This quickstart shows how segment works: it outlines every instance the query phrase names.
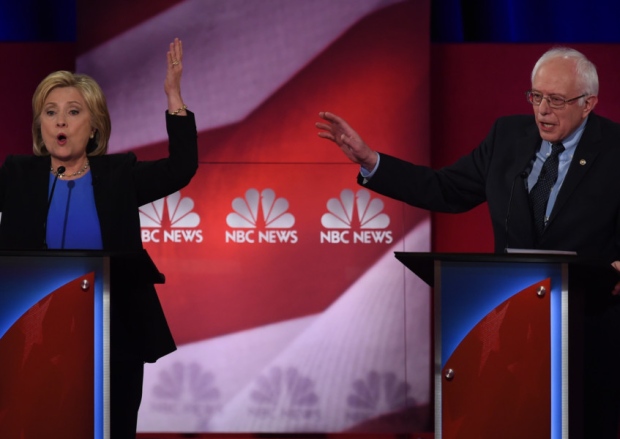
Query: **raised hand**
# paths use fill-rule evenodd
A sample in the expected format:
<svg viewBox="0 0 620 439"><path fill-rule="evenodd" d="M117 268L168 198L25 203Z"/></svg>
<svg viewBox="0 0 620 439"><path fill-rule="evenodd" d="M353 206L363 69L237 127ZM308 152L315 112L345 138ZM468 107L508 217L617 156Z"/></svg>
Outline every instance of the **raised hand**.
<svg viewBox="0 0 620 439"><path fill-rule="evenodd" d="M170 45L167 55L167 67L166 76L164 84L164 89L168 99L168 111L172 114L181 115L185 115L186 113L184 108L185 106L181 96L181 79L183 67L182 61L183 59L183 52L182 41L177 38L176 37Z"/></svg>
<svg viewBox="0 0 620 439"><path fill-rule="evenodd" d="M319 115L325 122L318 122L314 125L321 130L318 134L319 137L333 141L352 162L359 164L367 170L372 171L376 164L377 160L377 153L369 147L357 133L356 131L352 129L344 119L332 113L326 112L320 112Z"/></svg>

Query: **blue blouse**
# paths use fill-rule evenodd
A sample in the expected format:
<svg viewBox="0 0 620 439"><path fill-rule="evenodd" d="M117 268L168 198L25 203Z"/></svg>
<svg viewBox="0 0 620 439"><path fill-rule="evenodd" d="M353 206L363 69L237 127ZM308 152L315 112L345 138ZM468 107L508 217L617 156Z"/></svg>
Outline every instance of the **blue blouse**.
<svg viewBox="0 0 620 439"><path fill-rule="evenodd" d="M46 236L48 249L79 249L102 250L103 246L100 225L96 208L93 189L91 172L87 172L83 177L73 180L57 180L48 214ZM54 180L54 175L50 174L49 187L50 193Z"/></svg>

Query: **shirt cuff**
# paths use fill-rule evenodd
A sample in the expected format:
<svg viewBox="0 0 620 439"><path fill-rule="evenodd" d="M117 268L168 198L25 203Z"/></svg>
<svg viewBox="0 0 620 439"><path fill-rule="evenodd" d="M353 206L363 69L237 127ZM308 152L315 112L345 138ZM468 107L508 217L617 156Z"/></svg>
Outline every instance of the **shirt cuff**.
<svg viewBox="0 0 620 439"><path fill-rule="evenodd" d="M361 175L367 180L369 179L375 174L380 162L380 155L381 154L377 153L377 161L374 167L371 171L366 170L365 168L361 167L360 172Z"/></svg>

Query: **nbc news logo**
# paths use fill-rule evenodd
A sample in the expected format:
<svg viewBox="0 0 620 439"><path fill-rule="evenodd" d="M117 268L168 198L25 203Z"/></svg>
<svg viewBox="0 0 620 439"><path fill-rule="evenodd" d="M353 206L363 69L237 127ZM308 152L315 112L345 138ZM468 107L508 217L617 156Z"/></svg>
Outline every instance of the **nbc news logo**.
<svg viewBox="0 0 620 439"><path fill-rule="evenodd" d="M245 243L289 243L294 244L298 242L297 230L291 230L295 223L295 217L287 211L289 206L288 201L284 198L276 198L275 193L272 189L264 189L261 193L256 189L246 190L245 197L236 197L232 203L233 212L229 213L226 219L227 225L234 230L227 231L225 236L226 242ZM262 211L262 215L258 213Z"/></svg>
<svg viewBox="0 0 620 439"><path fill-rule="evenodd" d="M382 212L384 207L383 201L377 198L371 199L370 192L364 189L359 189L356 195L351 189L346 189L341 192L340 198L331 198L327 203L328 212L323 215L321 219L322 226L329 230L320 232L320 243L345 244L354 243L371 244L380 243L389 244L393 242L392 232L386 229L390 223L390 219L388 215ZM358 215L353 215L356 209Z"/></svg>
<svg viewBox="0 0 620 439"><path fill-rule="evenodd" d="M139 211L141 230L142 242L173 242L177 243L186 242L192 242L199 243L203 241L202 230L196 229L200 222L200 218L198 214L193 212L194 204L193 200L188 197L181 198L180 192L176 192L166 197L140 207Z"/></svg>

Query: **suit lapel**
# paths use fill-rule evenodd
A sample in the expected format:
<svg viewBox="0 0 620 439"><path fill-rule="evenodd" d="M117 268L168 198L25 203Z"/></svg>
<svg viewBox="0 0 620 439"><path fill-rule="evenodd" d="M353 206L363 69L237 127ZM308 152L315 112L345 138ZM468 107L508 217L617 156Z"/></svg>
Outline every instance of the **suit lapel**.
<svg viewBox="0 0 620 439"><path fill-rule="evenodd" d="M110 219L113 209L110 204L109 189L106 182L109 181L108 177L110 173L110 164L105 155L103 156L93 156L89 157L94 198L99 219L103 243L105 249L107 247L110 234L109 226L111 222Z"/></svg>
<svg viewBox="0 0 620 439"><path fill-rule="evenodd" d="M33 195L32 204L34 206L39 206L41 210L40 215L45 216L47 215L47 207L49 200L50 182L50 174L51 160L48 155L47 157L36 158L33 167L34 171L32 175L33 185L31 186L35 192Z"/></svg>
<svg viewBox="0 0 620 439"><path fill-rule="evenodd" d="M535 124L530 127L527 130L526 136L517 142L517 149L518 153L516 160L517 168L518 172L525 172L526 178L531 171L535 157L535 155L539 148L542 140Z"/></svg>
<svg viewBox="0 0 620 439"><path fill-rule="evenodd" d="M539 135L538 130L534 124L527 132L527 135L517 141L517 154L514 160L515 164L514 170L514 174L517 178L518 184L515 185L513 196L517 205L518 212L523 212L527 214L527 218L531 218L531 208L529 200L529 196L526 183L532 168L536 153L540 146L542 140Z"/></svg>
<svg viewBox="0 0 620 439"><path fill-rule="evenodd" d="M541 139L536 125L532 125L527 131L526 136L517 141L516 155L514 160L515 166L516 183L513 190L513 196L511 210L514 214L510 221L511 236L506 244L508 245L517 243L519 247L526 248L535 248L533 225L532 214L529 196L526 185L527 177L531 171L535 155L541 144Z"/></svg>
<svg viewBox="0 0 620 439"><path fill-rule="evenodd" d="M487 181L487 190L489 205L492 210L496 237L496 251L502 251L508 248L533 248L535 244L533 240L533 224L530 204L525 182L537 150L542 142L532 116L530 117L526 126L519 131L509 130L510 135L496 140L501 149L496 150L494 159L498 162L494 165L502 174L497 181L495 178ZM499 239L501 230L503 239ZM496 185L501 182L501 186Z"/></svg>

